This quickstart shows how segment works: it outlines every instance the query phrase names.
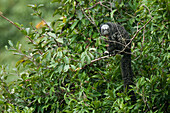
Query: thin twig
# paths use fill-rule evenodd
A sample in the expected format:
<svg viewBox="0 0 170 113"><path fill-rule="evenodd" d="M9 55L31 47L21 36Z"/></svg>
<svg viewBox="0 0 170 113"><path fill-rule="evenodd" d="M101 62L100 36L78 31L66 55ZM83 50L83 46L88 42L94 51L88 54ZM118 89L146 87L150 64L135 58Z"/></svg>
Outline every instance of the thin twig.
<svg viewBox="0 0 170 113"><path fill-rule="evenodd" d="M45 23L50 30L51 32L52 30L52 29L47 23L38 13L38 11L34 10L35 13L37 13L38 17Z"/></svg>
<svg viewBox="0 0 170 113"><path fill-rule="evenodd" d="M113 10L111 9L105 5L102 4L102 2L100 2L100 5L106 8L111 11Z"/></svg>
<svg viewBox="0 0 170 113"><path fill-rule="evenodd" d="M85 10L89 10L93 8L98 5L100 5L106 8L111 11L112 11L112 5L111 7L111 8L110 8L105 5L102 4L106 1L100 1L98 2L92 6L88 8L84 9ZM110 4L111 6L111 2L109 2Z"/></svg>
<svg viewBox="0 0 170 113"><path fill-rule="evenodd" d="M23 30L23 29L19 27L13 22L6 17L1 14L0 15L0 16L9 22L17 28L17 29L22 30ZM30 42L34 43L34 42L29 36L25 36L30 40Z"/></svg>
<svg viewBox="0 0 170 113"><path fill-rule="evenodd" d="M121 42L109 40L103 39L101 39L107 42L110 42L119 44L125 47L127 45L122 44ZM131 49L128 47L127 47L127 48Z"/></svg>
<svg viewBox="0 0 170 113"><path fill-rule="evenodd" d="M118 52L117 54L121 53L126 51L124 50L130 45L132 41L142 29L146 27L146 26L153 18L151 15L150 11L148 7L144 5L141 5L147 8L151 17L151 19L144 25L139 29L137 27L137 30L135 34L132 38L132 40L131 38L129 43L125 45L124 49ZM98 58L91 61L91 63L89 63L92 64L94 62L107 58L112 57L110 56L115 56L116 54L112 54L114 55L109 55ZM89 64L86 64L83 68L80 69L82 69L89 65Z"/></svg>
<svg viewBox="0 0 170 113"><path fill-rule="evenodd" d="M95 4L91 7L85 9L83 10L88 10L93 8L97 5L101 3L100 2L103 2L101 1L99 2L95 3L97 4Z"/></svg>
<svg viewBox="0 0 170 113"><path fill-rule="evenodd" d="M151 16L151 13L150 15L151 17L151 19L143 26L138 30L137 31L133 37L130 41L125 47L122 51L119 52L123 52L128 46L129 45L130 45L132 41L143 28L154 18ZM144 5L141 6L147 7L147 9L149 10L149 14L150 12L150 11L148 7Z"/></svg>
<svg viewBox="0 0 170 113"><path fill-rule="evenodd" d="M143 47L145 39L145 28L144 26L143 32L143 36L142 47Z"/></svg>
<svg viewBox="0 0 170 113"><path fill-rule="evenodd" d="M75 0L78 4L81 10L84 15L96 28L98 32L100 32L96 24L95 23L95 22L91 16L90 15L88 16L85 12L85 10L81 7L80 3L76 0Z"/></svg>
<svg viewBox="0 0 170 113"><path fill-rule="evenodd" d="M19 27L13 22L6 17L1 14L0 15L0 16L15 26L17 29L22 30L23 30L23 29Z"/></svg>
<svg viewBox="0 0 170 113"><path fill-rule="evenodd" d="M14 22L10 20L6 17L1 14L3 13L0 13L0 16L9 22L13 25L18 29L21 31L21 30L25 30L24 29L17 26ZM26 36L32 44L36 44L36 42L34 42L31 38L31 36L30 38L27 34ZM41 55L44 54L39 50L38 50Z"/></svg>

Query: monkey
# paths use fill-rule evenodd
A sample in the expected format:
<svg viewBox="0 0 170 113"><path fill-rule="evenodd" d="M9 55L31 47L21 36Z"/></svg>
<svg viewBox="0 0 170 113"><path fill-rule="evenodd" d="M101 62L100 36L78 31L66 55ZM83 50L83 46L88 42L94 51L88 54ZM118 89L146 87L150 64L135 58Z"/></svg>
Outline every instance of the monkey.
<svg viewBox="0 0 170 113"><path fill-rule="evenodd" d="M101 35L107 37L108 39L109 46L108 46L107 50L109 53L110 54L115 54L120 52L120 54L129 53L130 53L131 49L130 51L131 44L129 44L130 40L130 37L127 31L120 25L115 23L107 22L108 23L101 24L100 29L100 31ZM128 43L128 45L125 49L125 47Z"/></svg>
<svg viewBox="0 0 170 113"><path fill-rule="evenodd" d="M127 88L128 91L130 89L129 85L133 85L133 74L131 66L131 41L130 37L128 33L123 26L122 26L116 23L108 22L100 25L100 31L101 35L107 37L108 39L109 46L108 46L107 50L109 53L110 54L119 54L123 55L120 62L122 64L120 65L121 69L122 77L124 81L124 88ZM132 95L131 99L133 100L131 101L135 101L136 99L135 95L133 91L132 91L128 94Z"/></svg>

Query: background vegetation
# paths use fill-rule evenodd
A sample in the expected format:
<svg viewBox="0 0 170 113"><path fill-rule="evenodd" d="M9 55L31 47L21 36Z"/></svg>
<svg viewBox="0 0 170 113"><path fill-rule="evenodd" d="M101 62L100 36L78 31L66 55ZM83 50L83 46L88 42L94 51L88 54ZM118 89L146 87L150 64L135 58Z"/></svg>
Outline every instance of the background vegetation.
<svg viewBox="0 0 170 113"><path fill-rule="evenodd" d="M27 7L28 4L44 4L44 8L42 9L43 13L42 17L43 16L46 20L48 23L48 21L52 21L52 18L54 18L57 16L53 17L52 14L55 10L55 8L57 5L56 3L52 4L50 4L50 2L45 0L37 1L18 0L1 0L0 3L0 11L3 12L3 16L4 15L13 21L24 25L25 28L30 27L30 22L32 22L34 26L38 24L41 20L35 16L31 16L32 10L32 9ZM0 64L9 64L9 69L13 69L11 68L15 66L15 64L20 57L12 55L12 53L5 50L5 45L8 45L8 40L10 40L15 43L16 43L19 41L24 44L23 47L26 48L30 45L26 44L29 42L27 40L21 32L18 32L18 31L15 27L10 24L5 20L2 18L0 18L0 35L1 33L0 38Z"/></svg>
<svg viewBox="0 0 170 113"><path fill-rule="evenodd" d="M169 8L168 0L128 0L119 2L117 1L110 2L107 0L99 1L91 0L87 1L77 0L53 0L52 3L57 3L55 12L50 16L58 14L62 16L62 19L52 19L50 24L47 24L42 15L44 11L41 13L40 9L43 5L29 5L33 10L35 15L45 23L41 29L36 29L35 27L25 28L21 25L17 23L17 28L27 37L31 48L24 49L20 43L16 43L16 47L10 40L7 49L17 55L21 56L21 58L16 64L14 72L9 72L3 64L1 67L1 82L0 90L1 94L0 99L0 110L3 112L72 112L94 112L98 113L117 112L151 112L165 113L170 111L169 101L169 87L170 79L169 68L170 66L168 62L170 57L169 50L170 50L169 41ZM131 86L134 91L137 99L136 103L132 103L126 91L123 91L123 83L119 66L121 55L103 58L103 53L106 49L106 44L103 37L100 36L99 29L100 24L109 21L115 22L124 26L129 33L133 40L132 47L132 65L135 77L134 80L135 86ZM19 79L6 83L6 79L10 76L8 75L18 76Z"/></svg>

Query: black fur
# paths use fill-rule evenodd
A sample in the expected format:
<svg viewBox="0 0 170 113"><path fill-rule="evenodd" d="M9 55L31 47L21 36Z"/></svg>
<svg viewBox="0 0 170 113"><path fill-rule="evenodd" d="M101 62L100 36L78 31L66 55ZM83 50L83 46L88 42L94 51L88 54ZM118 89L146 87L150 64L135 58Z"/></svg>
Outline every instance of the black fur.
<svg viewBox="0 0 170 113"><path fill-rule="evenodd" d="M115 23L107 22L109 23L105 23L100 26L100 31L102 36L104 31L103 29L102 31L102 26L104 25L108 25L109 27L109 29L105 29L109 31L109 33L107 34L103 34L108 36L108 40L109 46L107 50L109 51L109 54L116 54L118 53L123 55L123 56L121 60L121 67L122 77L124 81L124 87L128 89L127 90L129 89L129 85L133 85L133 74L131 66L131 44L129 44L130 41L130 36L129 36L127 31L120 25ZM132 95L132 99L134 102L135 98L134 92L130 92L130 95ZM129 45L125 48L125 47L128 43Z"/></svg>

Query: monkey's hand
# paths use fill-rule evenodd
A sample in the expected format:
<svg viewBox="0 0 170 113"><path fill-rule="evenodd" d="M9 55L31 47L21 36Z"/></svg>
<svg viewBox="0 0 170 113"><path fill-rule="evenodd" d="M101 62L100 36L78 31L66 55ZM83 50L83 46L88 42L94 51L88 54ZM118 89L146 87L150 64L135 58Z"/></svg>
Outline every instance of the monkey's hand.
<svg viewBox="0 0 170 113"><path fill-rule="evenodd" d="M105 55L109 55L109 51L105 51L104 54Z"/></svg>

